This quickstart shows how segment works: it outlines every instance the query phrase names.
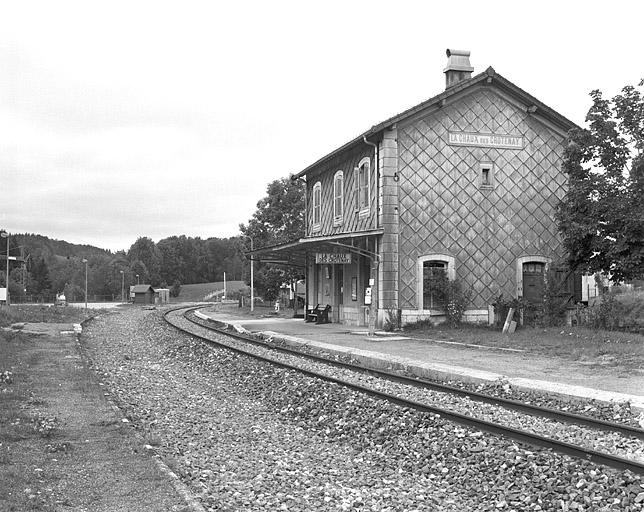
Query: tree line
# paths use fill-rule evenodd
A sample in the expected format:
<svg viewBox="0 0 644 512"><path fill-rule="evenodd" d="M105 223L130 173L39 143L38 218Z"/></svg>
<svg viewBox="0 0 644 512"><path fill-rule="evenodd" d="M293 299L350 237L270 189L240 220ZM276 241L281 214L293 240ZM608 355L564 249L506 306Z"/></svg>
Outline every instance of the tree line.
<svg viewBox="0 0 644 512"><path fill-rule="evenodd" d="M69 301L84 301L86 263L82 260L87 260L87 284L89 300L119 300L123 288L127 295L130 286L138 283L169 288L177 284L221 281L225 271L229 280L247 280L248 270L244 255L244 246L239 237L202 239L183 236L171 236L156 243L148 237L139 237L128 251L113 252L87 245L78 245L51 239L45 236L30 234L11 234L9 252L11 257L16 256L19 260L10 260L10 294L13 301L52 301L57 293L64 293ZM1 286L5 286L6 261L4 257L0 279ZM6 257L6 247L2 247L0 254Z"/></svg>
<svg viewBox="0 0 644 512"><path fill-rule="evenodd" d="M112 252L92 246L73 244L34 234L11 234L10 239L10 255L26 260L24 265L15 261L10 262L10 294L13 301L52 301L61 291L69 301L83 301L85 296L85 264L82 260L87 260L87 284L89 300L118 300L123 290L127 295L130 286L138 283L171 288L179 285L222 281L225 273L228 280L243 280L250 284L250 258L245 254L252 249L276 244L304 236L304 186L302 182L293 182L288 177L271 182L267 187L267 195L257 203L257 209L247 224L240 225L241 235L228 238L213 238L188 237L184 235L167 237L155 243L151 238L144 236L137 239L127 251ZM276 297L283 282L301 277L299 269L289 269L256 263L255 284L256 294L270 301ZM0 271L0 285L4 286L5 281L4 271ZM0 249L0 254L6 254L6 250Z"/></svg>

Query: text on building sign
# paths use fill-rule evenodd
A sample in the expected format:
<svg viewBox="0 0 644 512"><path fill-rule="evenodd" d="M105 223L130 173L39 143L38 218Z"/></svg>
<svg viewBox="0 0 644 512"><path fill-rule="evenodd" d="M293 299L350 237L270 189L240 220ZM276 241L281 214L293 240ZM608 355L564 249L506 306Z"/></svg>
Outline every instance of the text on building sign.
<svg viewBox="0 0 644 512"><path fill-rule="evenodd" d="M316 253L315 258L315 264L351 264L351 253Z"/></svg>
<svg viewBox="0 0 644 512"><path fill-rule="evenodd" d="M516 149L523 149L524 145L523 137L514 135L483 133L461 132L450 132L448 134L448 144L452 145L486 147Z"/></svg>

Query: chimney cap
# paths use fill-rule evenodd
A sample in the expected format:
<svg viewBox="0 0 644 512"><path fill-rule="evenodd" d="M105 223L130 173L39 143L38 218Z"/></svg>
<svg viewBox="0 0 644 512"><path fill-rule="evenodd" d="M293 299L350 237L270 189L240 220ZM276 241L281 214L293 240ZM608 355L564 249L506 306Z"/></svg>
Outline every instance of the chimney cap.
<svg viewBox="0 0 644 512"><path fill-rule="evenodd" d="M474 69L471 65L469 59L470 51L451 49L447 49L446 54L448 58L448 62L444 72L453 71L458 71L473 72Z"/></svg>

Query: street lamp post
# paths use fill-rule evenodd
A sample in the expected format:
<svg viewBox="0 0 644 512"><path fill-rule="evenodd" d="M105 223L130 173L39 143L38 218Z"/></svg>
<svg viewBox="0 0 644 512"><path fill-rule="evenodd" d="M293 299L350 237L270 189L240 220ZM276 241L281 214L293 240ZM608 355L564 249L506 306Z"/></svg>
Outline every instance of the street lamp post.
<svg viewBox="0 0 644 512"><path fill-rule="evenodd" d="M124 303L124 271L122 270L120 271L122 278L122 284L121 295L122 303Z"/></svg>
<svg viewBox="0 0 644 512"><path fill-rule="evenodd" d="M251 282L251 312L255 311L254 310L254 262L252 254L251 255L251 278L250 276ZM251 253L253 250L253 240L251 237Z"/></svg>
<svg viewBox="0 0 644 512"><path fill-rule="evenodd" d="M140 284L139 279L139 274L136 274L137 281L137 285L138 285Z"/></svg>
<svg viewBox="0 0 644 512"><path fill-rule="evenodd" d="M1 232L0 236L7 239L6 258L6 305L9 306L10 304L9 281L9 232Z"/></svg>
<svg viewBox="0 0 644 512"><path fill-rule="evenodd" d="M85 312L87 315L88 303L88 260L84 258L83 257L82 261L85 265Z"/></svg>
<svg viewBox="0 0 644 512"><path fill-rule="evenodd" d="M253 258L251 253L250 263L251 264L250 283L250 292L251 308L251 312L255 311L254 310L254 262ZM251 245L251 252L252 254L253 248L253 237L245 235L250 241Z"/></svg>

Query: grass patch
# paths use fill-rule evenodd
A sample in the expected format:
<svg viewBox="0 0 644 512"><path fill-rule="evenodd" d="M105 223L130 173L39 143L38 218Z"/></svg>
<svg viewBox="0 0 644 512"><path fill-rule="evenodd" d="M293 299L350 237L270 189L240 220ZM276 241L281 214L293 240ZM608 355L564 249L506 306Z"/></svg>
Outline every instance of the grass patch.
<svg viewBox="0 0 644 512"><path fill-rule="evenodd" d="M640 334L575 327L522 328L509 335L489 327L465 326L458 328L448 328L439 325L432 327L424 323L420 325L411 325L404 328L405 334L415 338L463 343L496 347L520 349L527 352L545 356L565 358L571 360L588 362L604 366L617 366L631 368L644 368L644 336Z"/></svg>
<svg viewBox="0 0 644 512"><path fill-rule="evenodd" d="M625 323L628 325L636 325L644 328L644 290L637 290L635 291L621 293L617 293L614 295L616 300L622 304Z"/></svg>
<svg viewBox="0 0 644 512"><path fill-rule="evenodd" d="M36 323L40 322L55 323L77 323L82 321L87 318L83 309L70 307L60 307L36 305L12 305L12 306L0 308L0 327L5 327L17 322L31 322Z"/></svg>
<svg viewBox="0 0 644 512"><path fill-rule="evenodd" d="M98 386L91 373L80 361L73 336L27 336L0 331L0 511L54 511L71 509L100 511L125 510L150 511L165 510L176 511L184 509L182 502L148 456L141 454L141 441L134 436L130 428L121 423L103 397L103 389Z"/></svg>
<svg viewBox="0 0 644 512"><path fill-rule="evenodd" d="M218 282L189 284L182 284L179 296L171 298L169 302L198 302L208 300L205 297L212 293L223 290L224 286L222 281ZM235 291L246 288L247 286L244 281L227 281L226 285L227 293L229 294Z"/></svg>

